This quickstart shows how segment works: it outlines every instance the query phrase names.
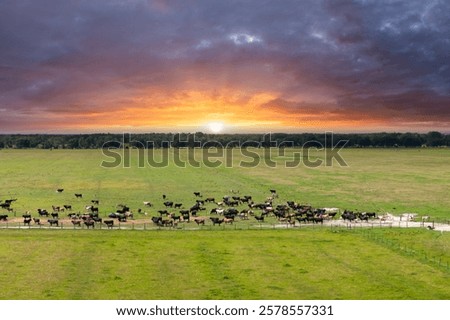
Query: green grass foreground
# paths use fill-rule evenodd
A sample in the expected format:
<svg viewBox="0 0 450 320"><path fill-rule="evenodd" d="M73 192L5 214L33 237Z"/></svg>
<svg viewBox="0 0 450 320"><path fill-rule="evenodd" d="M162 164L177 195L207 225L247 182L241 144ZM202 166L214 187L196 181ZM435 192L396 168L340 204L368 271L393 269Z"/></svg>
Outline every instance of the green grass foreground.
<svg viewBox="0 0 450 320"><path fill-rule="evenodd" d="M1 299L253 299L450 299L449 269L425 261L418 255L395 249L398 245L409 246L418 252L427 251L429 255L448 255L450 235L427 232L426 230L375 230L357 231L302 228L294 230L202 231L113 231L12 230L0 230ZM377 240L381 236L389 240L389 246Z"/></svg>

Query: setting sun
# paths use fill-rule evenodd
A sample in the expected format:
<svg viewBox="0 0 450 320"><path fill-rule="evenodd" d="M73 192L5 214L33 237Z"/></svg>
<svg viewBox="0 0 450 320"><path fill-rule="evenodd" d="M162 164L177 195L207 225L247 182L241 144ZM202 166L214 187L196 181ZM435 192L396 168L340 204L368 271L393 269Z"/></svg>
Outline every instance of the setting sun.
<svg viewBox="0 0 450 320"><path fill-rule="evenodd" d="M221 133L223 131L224 127L224 123L219 121L212 121L214 122L210 122L207 124L207 128L213 133Z"/></svg>

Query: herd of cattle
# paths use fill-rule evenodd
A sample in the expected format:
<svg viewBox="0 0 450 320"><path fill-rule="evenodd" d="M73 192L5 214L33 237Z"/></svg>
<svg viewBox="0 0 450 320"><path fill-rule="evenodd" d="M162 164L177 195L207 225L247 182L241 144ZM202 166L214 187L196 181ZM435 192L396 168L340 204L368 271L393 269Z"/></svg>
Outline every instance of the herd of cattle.
<svg viewBox="0 0 450 320"><path fill-rule="evenodd" d="M149 201L143 201L144 211L140 208L133 212L129 206L122 204L117 205L115 212L104 214L105 218L99 216L99 199L91 200L89 204L84 206L84 213L73 212L72 205L53 206L51 211L40 208L36 209L37 216L33 217L29 210L22 215L24 225L46 225L59 227L63 217L69 219L74 228L79 227L94 228L99 224L103 224L112 229L116 223L125 223L129 220L134 218L134 212L145 216L149 215L146 211L155 210L155 214L151 218L152 223L159 227L176 227L180 223L194 222L198 225L212 224L210 225L232 224L240 220L253 220L258 223L265 223L269 217L275 218L276 223L282 223L294 226L301 223L323 224L327 220L335 219L336 215L340 214L340 219L350 222L367 221L378 218L376 213L370 212L354 212L346 210L342 212L337 208L314 208L309 205L300 204L293 201L287 201L286 203L276 204L279 197L275 189L270 189L270 195L263 202L254 202L253 197L249 195L239 196L238 191L230 190L232 196L226 195L219 199L212 197L203 197L201 192L193 192L193 205L185 207L182 203L170 202L166 195L162 195L163 202L160 210L154 209L154 204ZM8 199L0 202L0 208L9 212L14 212L13 203L18 199ZM0 221L8 221L8 214L0 214ZM76 193L75 198L82 199L84 194ZM65 189L57 189L60 194Z"/></svg>

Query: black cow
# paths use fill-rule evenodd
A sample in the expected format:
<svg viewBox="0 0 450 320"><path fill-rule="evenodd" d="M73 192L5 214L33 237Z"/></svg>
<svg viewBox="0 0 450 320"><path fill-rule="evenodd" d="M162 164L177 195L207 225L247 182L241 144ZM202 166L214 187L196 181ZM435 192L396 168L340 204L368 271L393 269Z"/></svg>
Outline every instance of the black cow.
<svg viewBox="0 0 450 320"><path fill-rule="evenodd" d="M58 226L59 226L59 220L57 219L49 219L48 222L50 225L51 226L55 225Z"/></svg>
<svg viewBox="0 0 450 320"><path fill-rule="evenodd" d="M193 211L197 211L196 212L200 210L201 208L201 207L198 203L196 204L195 205L191 207L189 211L192 213Z"/></svg>
<svg viewBox="0 0 450 320"><path fill-rule="evenodd" d="M40 219L38 218L33 218L33 220L35 224L40 225L41 223L40 224Z"/></svg>
<svg viewBox="0 0 450 320"><path fill-rule="evenodd" d="M158 224L162 221L162 217L152 217L151 219L153 223Z"/></svg>
<svg viewBox="0 0 450 320"><path fill-rule="evenodd" d="M227 208L224 213L224 215L228 216L231 215L237 215L239 212L239 210L235 208Z"/></svg>
<svg viewBox="0 0 450 320"><path fill-rule="evenodd" d="M370 217L366 214L368 213L363 212L365 213L359 213L357 214L357 218L358 218L362 221L364 221L368 222L369 218Z"/></svg>
<svg viewBox="0 0 450 320"><path fill-rule="evenodd" d="M160 215L160 216L164 215L168 215L170 213L166 210L158 210L158 212Z"/></svg>
<svg viewBox="0 0 450 320"><path fill-rule="evenodd" d="M48 217L49 215L48 211L44 209L37 209L39 216L44 216Z"/></svg>
<svg viewBox="0 0 450 320"><path fill-rule="evenodd" d="M62 188L55 190L59 193L61 193L65 190L64 189L60 189Z"/></svg>
<svg viewBox="0 0 450 320"><path fill-rule="evenodd" d="M90 210L92 213L97 213L98 215L99 209L100 208L92 206L91 205Z"/></svg>
<svg viewBox="0 0 450 320"><path fill-rule="evenodd" d="M26 225L30 226L30 224L32 220L32 218L30 217L26 218L25 217L23 222L25 226Z"/></svg>
<svg viewBox="0 0 450 320"><path fill-rule="evenodd" d="M99 216L95 216L93 218L92 216L92 220L95 222L100 223L102 222L102 218L98 217Z"/></svg>
<svg viewBox="0 0 450 320"><path fill-rule="evenodd" d="M72 210L72 206L70 205L64 205L64 208L67 210Z"/></svg>
<svg viewBox="0 0 450 320"><path fill-rule="evenodd" d="M376 218L376 216L377 216L375 212L367 212L366 215L370 218Z"/></svg>
<svg viewBox="0 0 450 320"><path fill-rule="evenodd" d="M296 218L301 224L301 222L305 222L306 223L307 222L307 218L305 217L296 216Z"/></svg>
<svg viewBox="0 0 450 320"><path fill-rule="evenodd" d="M341 216L345 222L345 220L347 220L351 222L355 220L356 220L356 215L351 211L349 211L345 210L343 214Z"/></svg>
<svg viewBox="0 0 450 320"><path fill-rule="evenodd" d="M194 192L193 194L197 197L202 197L201 193L199 192Z"/></svg>
<svg viewBox="0 0 450 320"><path fill-rule="evenodd" d="M116 212L120 214L123 214L130 211L130 208L127 206L121 206L122 209L117 209Z"/></svg>
<svg viewBox="0 0 450 320"><path fill-rule="evenodd" d="M86 226L88 230L90 227L95 228L95 221L93 220L88 220L84 221L84 223Z"/></svg>
<svg viewBox="0 0 450 320"><path fill-rule="evenodd" d="M112 229L114 225L114 221L112 220L104 220L103 223L105 223L109 229Z"/></svg>
<svg viewBox="0 0 450 320"><path fill-rule="evenodd" d="M78 198L82 198L83 197L82 194L75 194L75 197Z"/></svg>
<svg viewBox="0 0 450 320"><path fill-rule="evenodd" d="M53 212L55 213L51 213L52 218L54 219L58 219L59 215L57 212Z"/></svg>
<svg viewBox="0 0 450 320"><path fill-rule="evenodd" d="M170 227L174 226L174 222L173 220L165 219L163 220L161 220L158 224L159 226Z"/></svg>
<svg viewBox="0 0 450 320"><path fill-rule="evenodd" d="M259 216L255 216L257 215L254 216L257 221L260 222L264 222L264 216L263 215Z"/></svg>
<svg viewBox="0 0 450 320"><path fill-rule="evenodd" d="M7 221L8 215L0 215L0 221Z"/></svg>
<svg viewBox="0 0 450 320"><path fill-rule="evenodd" d="M315 216L313 219L313 223L319 224L317 223L319 223L323 224L323 220L324 220L322 216Z"/></svg>
<svg viewBox="0 0 450 320"><path fill-rule="evenodd" d="M219 225L224 222L224 219L222 219L224 218L220 219L216 217L211 217L210 220L212 221L213 225L219 224L217 225Z"/></svg>
<svg viewBox="0 0 450 320"><path fill-rule="evenodd" d="M167 201L165 202L164 203L164 204L166 208L169 207L173 207L173 204L175 204L171 201Z"/></svg>
<svg viewBox="0 0 450 320"><path fill-rule="evenodd" d="M25 219L31 218L31 214L24 214L21 216Z"/></svg>
<svg viewBox="0 0 450 320"><path fill-rule="evenodd" d="M175 203L174 206L174 208L181 208L182 207L182 203Z"/></svg>
<svg viewBox="0 0 450 320"><path fill-rule="evenodd" d="M99 200L93 199L95 200L91 200L91 203L95 204L93 205L98 205L99 204Z"/></svg>
<svg viewBox="0 0 450 320"><path fill-rule="evenodd" d="M206 198L204 201L206 202L210 202L214 203L215 202L215 198L211 197Z"/></svg>
<svg viewBox="0 0 450 320"><path fill-rule="evenodd" d="M0 206L1 208L6 209L10 208L11 204L9 203L4 202L6 203L1 203Z"/></svg>
<svg viewBox="0 0 450 320"><path fill-rule="evenodd" d="M118 217L117 216L119 222L127 222L127 218L125 214L119 214Z"/></svg>

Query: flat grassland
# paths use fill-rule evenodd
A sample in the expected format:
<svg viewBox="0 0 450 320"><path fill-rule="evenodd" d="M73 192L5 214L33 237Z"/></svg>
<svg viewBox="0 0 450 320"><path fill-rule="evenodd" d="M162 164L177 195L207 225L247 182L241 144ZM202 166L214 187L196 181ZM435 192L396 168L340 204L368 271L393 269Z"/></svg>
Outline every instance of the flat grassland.
<svg viewBox="0 0 450 320"><path fill-rule="evenodd" d="M276 189L279 196L277 204L290 200L318 207L335 207L352 210L382 213L389 212L394 214L411 213L445 219L450 218L450 149L346 149L340 152L348 166L341 166L334 161L332 166L306 167L302 158L300 164L292 168L284 166L298 150L286 149L284 157L274 151L270 159L276 162L276 167L268 167L263 161L268 156L258 149L259 162L254 166L245 168L245 163L254 163L254 159L240 153L234 148L231 166L226 166L226 156L214 158L209 161L221 161L222 165L215 167L208 167L203 164L199 169L186 163L187 150L180 150L180 157L185 167L174 165L174 151L170 150L168 166L157 168L147 165L148 155L144 155L143 167L139 168L138 150L132 150L128 169L122 164L113 168L101 167L102 162L112 163L114 159L102 154L102 150L0 150L0 199L19 198L13 205L18 213L28 210L35 214L37 208L51 209L52 205L71 204L75 211L81 211L93 199L99 199L101 213L114 212L118 203L123 203L135 210L143 207L143 201L149 201L155 204L152 212L163 207L162 194L166 194L169 200L183 203L187 208L196 202L192 191L201 191L204 197L215 197L218 201L232 190L238 190L240 195L252 195L255 202L264 201L270 194L269 189ZM324 160L327 155L319 151L310 153L309 161ZM196 150L194 157L197 161L203 159L202 150ZM153 158L162 159L162 150L156 150ZM75 199L74 193L83 193L83 199ZM65 188L63 193L54 192L58 188Z"/></svg>
<svg viewBox="0 0 450 320"><path fill-rule="evenodd" d="M279 230L224 230L219 227L215 230L190 231L186 230L148 231L116 230L0 229L1 299L450 299L448 258L450 254L450 234L420 229L371 229L295 228ZM195 202L194 191L218 199L234 190L241 195L252 195L256 202L263 202L274 188L279 196L274 203L283 203L290 200L315 206L398 214L408 212L449 220L450 154L449 149L379 150L343 150L340 154L349 166L320 166L312 169L302 164L290 169L284 165L296 151L287 149L284 155L271 155L278 165L274 168L261 163L251 168L242 166L242 162L254 162L254 158L234 153L231 166L193 168L189 163L184 168L178 167L171 160L168 167L138 167L137 150L131 150L130 167L103 168L101 162L114 160L97 150L0 150L0 200L18 198L13 204L14 214L1 209L1 213L19 217L28 209L35 217L37 208L51 209L52 205L71 204L75 212L82 211L92 198L100 200L100 215L104 217L121 203L131 206L137 220L149 220L160 209L164 209L162 195L189 208ZM323 160L328 156L322 152L310 153L310 160ZM261 161L269 156L261 150L255 150ZM188 150L180 150L182 160L187 158ZM150 208L142 206L144 200L155 204ZM192 156L201 160L201 149ZM76 199L74 193L83 193L83 199ZM148 215L135 213L141 207ZM161 150L157 150L155 158L161 159ZM57 193L57 188L63 188L65 192ZM208 211L215 205L207 204ZM219 157L211 160L226 160Z"/></svg>
<svg viewBox="0 0 450 320"><path fill-rule="evenodd" d="M2 266L0 299L117 299L159 300L164 299L268 299L272 300L283 299L450 299L449 269L423 260L421 253L443 257L449 254L450 233L430 232L424 229L374 229L370 235L360 231L303 228L286 230L168 231L80 230L0 230L0 261ZM394 246L378 241L382 237L399 246L414 246L415 253L398 250Z"/></svg>

